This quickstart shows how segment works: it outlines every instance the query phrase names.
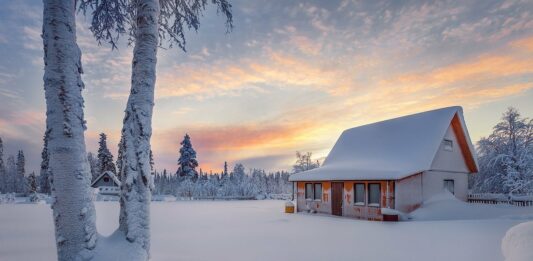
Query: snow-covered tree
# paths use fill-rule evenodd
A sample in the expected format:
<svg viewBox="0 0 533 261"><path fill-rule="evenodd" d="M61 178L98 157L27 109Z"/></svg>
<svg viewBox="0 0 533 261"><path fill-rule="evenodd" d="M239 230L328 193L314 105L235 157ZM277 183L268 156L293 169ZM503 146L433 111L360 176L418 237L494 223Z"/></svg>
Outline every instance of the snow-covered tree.
<svg viewBox="0 0 533 261"><path fill-rule="evenodd" d="M16 174L16 192L19 193L26 193L27 191L27 181L25 175L25 158L24 154L22 150L19 150L17 155L16 168L17 169Z"/></svg>
<svg viewBox="0 0 533 261"><path fill-rule="evenodd" d="M95 212L90 185L91 177L87 158L84 135L86 129L83 108L82 90L84 86L81 76L83 72L81 61L81 53L76 41L76 4L80 1L72 0L44 0L43 11L43 28L42 32L44 55L44 86L46 102L46 130L49 134L48 146L49 162L49 168L53 174L52 189L52 194L55 199L52 204L58 260L60 261L89 259L96 245L97 237L95 221Z"/></svg>
<svg viewBox="0 0 533 261"><path fill-rule="evenodd" d="M154 92L156 76L157 49L166 39L170 47L176 44L181 48L185 50L185 28L193 28L197 30L200 24L200 19L207 5L211 3L217 6L219 11L226 15L228 27L232 24L231 5L225 0L193 0L189 1L175 0L80 0L80 7L84 12L91 11L92 22L90 28L98 42L107 41L113 48L117 48L117 41L121 35L127 34L134 47L132 65L131 90L126 107L123 125L120 148L122 152L120 166L121 170L120 175L122 182L120 225L120 230L124 232L129 241L139 245L147 254L145 258L149 257L150 241L149 208L151 193L153 187L149 163L150 141L152 130L151 124L154 101Z"/></svg>
<svg viewBox="0 0 533 261"><path fill-rule="evenodd" d="M3 142L1 138L0 139L0 193L7 193L7 180L8 180L6 171L6 167L4 161L3 146Z"/></svg>
<svg viewBox="0 0 533 261"><path fill-rule="evenodd" d="M98 161L99 173L98 175L106 171L110 171L115 174L116 173L116 169L113 157L107 146L107 137L105 133L101 133L100 136L98 153L97 155Z"/></svg>
<svg viewBox="0 0 533 261"><path fill-rule="evenodd" d="M196 153L192 146L191 140L190 139L190 135L186 134L183 140L180 144L181 144L180 152L180 156L178 160L178 169L176 175L182 179L191 179L195 182L198 177L198 174L195 167L198 167L198 162L196 159Z"/></svg>
<svg viewBox="0 0 533 261"><path fill-rule="evenodd" d="M92 177L91 180L93 181L101 174L99 166L98 160L94 155L92 152L88 152L87 157L90 168L91 176Z"/></svg>
<svg viewBox="0 0 533 261"><path fill-rule="evenodd" d="M521 117L518 111L513 108L509 108L503 115L501 120L493 129L493 133L487 137L480 140L477 144L477 149L479 158L480 172L474 176L473 187L474 191L480 192L507 193L511 198L513 194L525 193L533 191L533 120Z"/></svg>
<svg viewBox="0 0 533 261"><path fill-rule="evenodd" d="M40 189L41 193L49 194L51 193L50 174L49 164L48 143L48 133L45 133L43 140L44 146L43 144L43 149L41 155L42 161L41 159L40 172L39 179Z"/></svg>
<svg viewBox="0 0 533 261"><path fill-rule="evenodd" d="M27 181L27 189L26 189L28 192L30 202L35 202L39 200L37 193L38 188L37 181L34 171L28 176Z"/></svg>
<svg viewBox="0 0 533 261"><path fill-rule="evenodd" d="M9 155L7 159L6 164L6 192L11 193L16 192L17 171L15 159L13 155Z"/></svg>
<svg viewBox="0 0 533 261"><path fill-rule="evenodd" d="M316 162L312 160L312 153L310 152L303 154L297 150L296 155L297 159L295 165L293 165L293 172L296 173L305 171L320 167L320 165L318 161L316 161Z"/></svg>

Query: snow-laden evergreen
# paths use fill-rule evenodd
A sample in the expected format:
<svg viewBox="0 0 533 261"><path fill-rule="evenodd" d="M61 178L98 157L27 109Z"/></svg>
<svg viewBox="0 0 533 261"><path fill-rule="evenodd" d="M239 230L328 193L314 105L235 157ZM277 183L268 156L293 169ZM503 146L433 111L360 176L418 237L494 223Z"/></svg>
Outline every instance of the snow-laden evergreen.
<svg viewBox="0 0 533 261"><path fill-rule="evenodd" d="M8 180L6 171L6 167L4 162L3 143L2 139L0 137L0 193L7 193L7 180Z"/></svg>
<svg viewBox="0 0 533 261"><path fill-rule="evenodd" d="M6 192L8 193L12 193L16 192L16 188L17 172L16 166L15 159L13 155L9 155L7 158L6 165Z"/></svg>
<svg viewBox="0 0 533 261"><path fill-rule="evenodd" d="M475 192L506 193L511 197L515 194L523 194L533 192L533 120L528 118L521 117L520 113L515 108L509 108L503 115L500 122L493 129L493 133L479 141L477 145L480 168L480 172L474 176L471 182L472 187Z"/></svg>
<svg viewBox="0 0 533 261"><path fill-rule="evenodd" d="M26 193L27 191L27 183L25 175L25 158L24 154L22 150L19 150L17 154L16 169L15 188L15 192L20 193Z"/></svg>
<svg viewBox="0 0 533 261"><path fill-rule="evenodd" d="M87 157L91 172L92 181L93 181L99 176L100 176L98 160L94 155L92 152L88 152Z"/></svg>
<svg viewBox="0 0 533 261"><path fill-rule="evenodd" d="M52 185L52 193L54 200L52 204L58 259L64 261L89 259L96 245L97 237L95 222L95 212L90 185L91 177L87 158L84 135L86 129L83 110L84 104L82 93L84 86L81 76L83 72L81 61L81 52L76 42L76 0L44 0L43 21L42 35L44 48L44 86L46 102L46 130L49 134L48 146L49 162L49 168L53 174Z"/></svg>
<svg viewBox="0 0 533 261"><path fill-rule="evenodd" d="M33 172L28 176L27 183L27 189L30 203L31 202L35 202L39 201L39 197L37 193L38 187L37 183L37 179L34 172Z"/></svg>
<svg viewBox="0 0 533 261"><path fill-rule="evenodd" d="M116 169L113 157L107 146L107 137L105 133L101 133L100 136L99 143L99 147L97 156L98 160L98 165L97 165L99 174L98 172L97 176L98 176L106 171L109 171L115 174L116 174ZM93 177L94 179L94 173L92 173Z"/></svg>
<svg viewBox="0 0 533 261"><path fill-rule="evenodd" d="M51 192L50 176L51 176L49 165L48 143L48 136L49 136L48 132L44 134L43 143L44 141L43 149L41 153L41 158L40 173L39 177L40 191L41 193L50 194Z"/></svg>
<svg viewBox="0 0 533 261"><path fill-rule="evenodd" d="M181 144L180 152L180 156L178 160L178 169L176 175L183 180L191 179L195 182L198 177L198 173L196 169L198 166L198 162L196 158L196 152L193 148L189 134L185 134L183 141L179 144Z"/></svg>

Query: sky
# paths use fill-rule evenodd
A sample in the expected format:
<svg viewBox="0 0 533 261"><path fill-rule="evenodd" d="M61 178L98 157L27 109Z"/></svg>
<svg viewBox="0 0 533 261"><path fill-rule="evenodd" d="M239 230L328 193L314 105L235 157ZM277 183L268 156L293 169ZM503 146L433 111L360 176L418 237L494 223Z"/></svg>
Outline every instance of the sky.
<svg viewBox="0 0 533 261"><path fill-rule="evenodd" d="M473 142L487 135L508 106L516 107L525 117L533 117L533 1L493 1L489 0L457 1L346 1L233 0L234 29L227 34L223 19L213 8L206 10L199 30L187 32L187 52L174 48L158 49L156 96L153 119L152 147L157 170L176 171L180 142L186 133L190 134L202 170L221 171L225 160L231 166L238 162L249 168L261 168L269 170L290 170L297 151L312 152L316 159L324 159L342 130L364 124L441 107L458 105L463 107L466 122ZM43 84L42 2L33 0L5 1L0 11L0 132L7 154L14 154L21 148L26 153L27 171L38 171L45 118L45 104ZM99 46L89 31L90 18L78 13L77 20L78 43L82 51L85 109L88 129L85 134L88 151L96 152L99 132L108 134L108 144L115 157L130 83L132 49L124 40L116 51L104 44Z"/></svg>

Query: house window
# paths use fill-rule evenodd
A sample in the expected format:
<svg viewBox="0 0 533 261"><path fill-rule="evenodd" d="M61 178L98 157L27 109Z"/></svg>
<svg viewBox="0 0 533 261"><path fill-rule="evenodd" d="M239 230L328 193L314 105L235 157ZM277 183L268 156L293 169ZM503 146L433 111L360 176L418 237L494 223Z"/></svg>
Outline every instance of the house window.
<svg viewBox="0 0 533 261"><path fill-rule="evenodd" d="M106 184L107 183L109 182L109 178L108 177L104 177L103 180Z"/></svg>
<svg viewBox="0 0 533 261"><path fill-rule="evenodd" d="M311 183L306 183L305 192L305 198L307 199L311 199L312 201L313 197L313 184Z"/></svg>
<svg viewBox="0 0 533 261"><path fill-rule="evenodd" d="M454 180L444 180L444 189L445 189L452 193L453 195L454 193Z"/></svg>
<svg viewBox="0 0 533 261"><path fill-rule="evenodd" d="M453 151L453 141L448 139L444 139L443 143L444 149L444 150L449 151Z"/></svg>
<svg viewBox="0 0 533 261"><path fill-rule="evenodd" d="M320 183L315 183L314 186L314 200L321 200L322 196L322 184Z"/></svg>
<svg viewBox="0 0 533 261"><path fill-rule="evenodd" d="M370 183L368 186L368 191L369 189L368 196L368 202L369 206L375 207L379 207L380 205L380 195L381 193L380 188L380 184L378 183Z"/></svg>
<svg viewBox="0 0 533 261"><path fill-rule="evenodd" d="M354 204L362 206L365 205L365 184L363 183L357 183L355 184L354 185Z"/></svg>

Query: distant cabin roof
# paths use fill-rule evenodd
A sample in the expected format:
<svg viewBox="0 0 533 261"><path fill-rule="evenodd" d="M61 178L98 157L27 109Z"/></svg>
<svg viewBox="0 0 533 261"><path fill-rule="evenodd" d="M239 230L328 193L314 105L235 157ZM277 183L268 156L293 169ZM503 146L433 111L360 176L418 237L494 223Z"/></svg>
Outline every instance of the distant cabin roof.
<svg viewBox="0 0 533 261"><path fill-rule="evenodd" d="M105 171L92 182L91 187L92 187L101 179L105 176L107 176L112 179L117 186L120 186L121 184L120 180L118 178L115 174L110 171Z"/></svg>
<svg viewBox="0 0 533 261"><path fill-rule="evenodd" d="M463 155L466 151L465 159L471 172L477 172L478 168L474 149L464 122L462 108L455 106L428 111L365 125L345 130L337 141L321 167L311 170L291 175L289 181L357 180L396 180L424 171L429 170L450 124L455 123L460 131L460 138L465 143Z"/></svg>

